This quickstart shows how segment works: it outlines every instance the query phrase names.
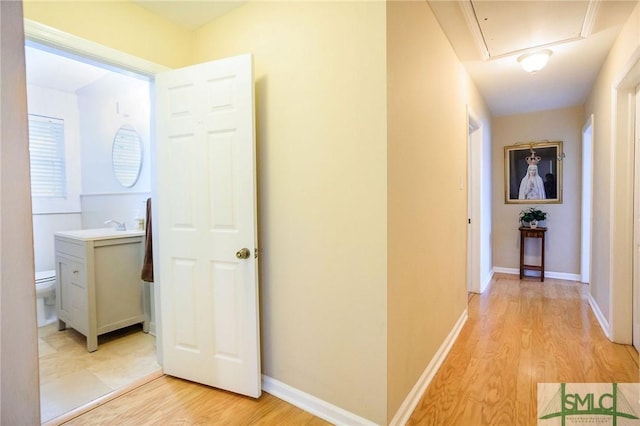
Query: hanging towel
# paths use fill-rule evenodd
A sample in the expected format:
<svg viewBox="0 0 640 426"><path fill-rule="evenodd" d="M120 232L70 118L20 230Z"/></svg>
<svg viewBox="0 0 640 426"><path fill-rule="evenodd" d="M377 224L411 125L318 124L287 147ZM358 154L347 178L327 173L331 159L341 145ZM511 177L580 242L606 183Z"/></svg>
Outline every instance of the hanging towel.
<svg viewBox="0 0 640 426"><path fill-rule="evenodd" d="M151 204L151 198L148 198L146 204L146 225L145 230L146 234L145 249L144 258L141 275L141 280L148 282L154 282L153 265L152 238Z"/></svg>

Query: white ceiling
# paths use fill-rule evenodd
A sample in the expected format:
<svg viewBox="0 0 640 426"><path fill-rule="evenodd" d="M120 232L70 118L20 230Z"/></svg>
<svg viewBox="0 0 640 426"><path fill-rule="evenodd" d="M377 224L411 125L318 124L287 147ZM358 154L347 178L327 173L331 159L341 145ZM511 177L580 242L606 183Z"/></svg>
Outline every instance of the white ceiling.
<svg viewBox="0 0 640 426"><path fill-rule="evenodd" d="M188 0L132 0L132 2L152 12L162 16L171 21L190 30L194 30L200 27L206 23L246 3L248 0L241 1L233 0L196 0L192 1Z"/></svg>
<svg viewBox="0 0 640 426"><path fill-rule="evenodd" d="M26 72L27 83L42 87L73 93L79 89L101 78L109 72L108 70L39 49L27 45L25 48Z"/></svg>
<svg viewBox="0 0 640 426"><path fill-rule="evenodd" d="M486 101L493 115L506 115L573 106L583 104L617 35L636 4L637 0L579 1L558 0L544 1L521 1L450 0L428 2L459 57ZM546 68L534 74L524 72L517 61L519 55L542 47L551 49L553 53Z"/></svg>

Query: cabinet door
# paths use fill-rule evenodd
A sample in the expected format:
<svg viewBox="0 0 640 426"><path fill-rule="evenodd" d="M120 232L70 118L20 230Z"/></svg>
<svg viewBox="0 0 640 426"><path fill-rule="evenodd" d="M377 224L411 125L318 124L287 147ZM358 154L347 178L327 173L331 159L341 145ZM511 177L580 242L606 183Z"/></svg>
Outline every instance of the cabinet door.
<svg viewBox="0 0 640 426"><path fill-rule="evenodd" d="M139 277L143 258L142 236L134 240L130 239L114 239L108 244L101 245L94 248L94 261L97 333L101 334L110 331L144 320L144 316L142 296L142 282Z"/></svg>
<svg viewBox="0 0 640 426"><path fill-rule="evenodd" d="M57 284L58 288L56 301L58 318L63 321L68 322L73 320L71 308L71 297L70 293L72 276L73 276L73 266L71 261L63 257L56 257L57 267L57 278L58 276Z"/></svg>
<svg viewBox="0 0 640 426"><path fill-rule="evenodd" d="M58 312L58 318L67 323L67 325L86 335L88 331L88 304L87 297L85 267L84 263L72 260L61 256L57 256L58 292L57 302Z"/></svg>
<svg viewBox="0 0 640 426"><path fill-rule="evenodd" d="M73 328L87 336L89 332L89 321L87 283L85 269L85 264L80 262L70 261L71 270L70 285L68 294L69 298L71 315L73 319Z"/></svg>

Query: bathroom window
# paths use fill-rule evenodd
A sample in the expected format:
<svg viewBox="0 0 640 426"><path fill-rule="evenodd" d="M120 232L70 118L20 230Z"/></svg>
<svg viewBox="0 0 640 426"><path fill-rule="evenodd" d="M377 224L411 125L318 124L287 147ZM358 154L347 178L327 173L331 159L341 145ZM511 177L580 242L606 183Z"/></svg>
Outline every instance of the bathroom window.
<svg viewBox="0 0 640 426"><path fill-rule="evenodd" d="M29 114L29 140L32 198L66 198L67 194L66 186L64 140L64 120L57 118Z"/></svg>

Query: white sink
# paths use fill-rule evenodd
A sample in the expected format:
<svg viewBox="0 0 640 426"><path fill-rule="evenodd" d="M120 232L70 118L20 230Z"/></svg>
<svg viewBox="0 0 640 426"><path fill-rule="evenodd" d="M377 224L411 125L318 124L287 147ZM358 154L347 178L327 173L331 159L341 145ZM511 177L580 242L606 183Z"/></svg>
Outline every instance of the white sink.
<svg viewBox="0 0 640 426"><path fill-rule="evenodd" d="M74 230L56 232L55 235L72 238L83 240L92 240L109 239L136 236L141 236L145 235L145 232L141 230L132 230L120 231L113 228L98 228L94 229Z"/></svg>

